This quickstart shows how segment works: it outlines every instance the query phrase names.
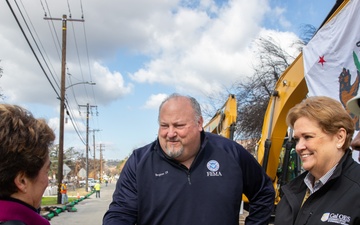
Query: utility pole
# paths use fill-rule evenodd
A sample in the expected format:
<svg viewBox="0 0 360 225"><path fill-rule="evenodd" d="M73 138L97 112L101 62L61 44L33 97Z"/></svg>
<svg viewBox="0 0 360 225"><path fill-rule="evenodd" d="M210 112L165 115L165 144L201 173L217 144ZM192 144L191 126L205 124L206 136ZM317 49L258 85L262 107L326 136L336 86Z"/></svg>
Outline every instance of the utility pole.
<svg viewBox="0 0 360 225"><path fill-rule="evenodd" d="M103 149L101 148L106 146L104 144L100 144L100 180L102 180L103 176L103 162L102 155L103 157L102 153Z"/></svg>
<svg viewBox="0 0 360 225"><path fill-rule="evenodd" d="M58 171L57 176L58 186L57 203L61 205L61 185L63 177L63 162L64 140L64 122L65 100L65 79L66 57L66 43L67 25L67 21L75 21L84 22L84 20L82 19L67 19L67 18L66 14L65 16L64 14L62 18L52 18L44 17L45 20L61 20L62 22L62 54L61 77L61 81L60 104L60 115L59 146L58 167Z"/></svg>
<svg viewBox="0 0 360 225"><path fill-rule="evenodd" d="M90 131L94 132L93 133L93 146L94 154L93 158L94 166L94 170L95 172L97 168L95 160L96 160L96 152L95 137L95 132L100 131L99 129L94 129ZM94 179L96 178L94 175Z"/></svg>
<svg viewBox="0 0 360 225"><path fill-rule="evenodd" d="M89 116L90 108L94 107L98 107L96 106L91 106L88 102L87 105L79 105L79 107L86 107L87 112L86 115L86 180L85 189L88 193L88 182L89 168L88 161L89 147Z"/></svg>

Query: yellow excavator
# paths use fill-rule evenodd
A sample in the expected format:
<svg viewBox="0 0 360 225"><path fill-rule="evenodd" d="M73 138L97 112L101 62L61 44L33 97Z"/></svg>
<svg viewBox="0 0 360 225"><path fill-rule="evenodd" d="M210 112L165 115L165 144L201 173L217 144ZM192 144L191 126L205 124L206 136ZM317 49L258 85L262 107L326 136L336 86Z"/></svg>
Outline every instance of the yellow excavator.
<svg viewBox="0 0 360 225"><path fill-rule="evenodd" d="M237 112L237 102L235 96L232 94L230 94L227 99L223 106L219 109L217 111L213 117L211 119L204 127L204 131L216 134L223 136L232 140L234 139L234 133L236 128Z"/></svg>
<svg viewBox="0 0 360 225"><path fill-rule="evenodd" d="M291 163L290 159L295 160L293 154L294 145L291 139L291 135L287 134L288 128L285 119L289 109L294 106L305 98L308 92L304 72L303 56L301 52L294 61L283 73L277 82L274 90L270 98L264 118L261 137L258 143L258 147L256 153L256 157L258 161L263 167L267 174L272 180L276 192L275 207L280 200L280 186L289 181L288 170ZM233 139L234 135L237 112L235 95L229 95L228 99L222 108L219 109L211 120L204 126L204 130L210 132L221 135L228 138ZM337 0L333 8L321 26L337 14L350 0ZM299 168L295 168L295 173L300 173ZM244 203L248 200L244 197Z"/></svg>

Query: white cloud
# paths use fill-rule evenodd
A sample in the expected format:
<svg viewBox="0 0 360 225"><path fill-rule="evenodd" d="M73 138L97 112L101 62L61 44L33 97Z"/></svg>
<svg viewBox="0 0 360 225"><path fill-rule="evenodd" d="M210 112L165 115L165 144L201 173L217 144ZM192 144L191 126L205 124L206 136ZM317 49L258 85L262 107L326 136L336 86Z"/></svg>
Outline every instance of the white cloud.
<svg viewBox="0 0 360 225"><path fill-rule="evenodd" d="M289 20L288 21L284 15L286 11L286 9L281 7L276 7L273 9L273 13L278 20L278 21L283 28L287 28L291 27L291 24Z"/></svg>
<svg viewBox="0 0 360 225"><path fill-rule="evenodd" d="M197 9L185 8L179 7L177 13L173 14L171 18L166 18L168 24L172 23L173 29L165 30L162 29L154 30L154 45L161 46L162 51L142 68L130 75L132 79L137 82L145 82L152 83L157 82L166 85L174 86L178 90L187 90L194 93L208 93L221 90L225 86L227 86L235 82L245 75L250 75L252 70L249 59L250 53L247 47L251 41L255 38L260 30L258 25L266 11L267 7L257 7L260 5L266 5L266 1L231 1L226 5L217 9L218 13L216 17L212 17L204 11ZM156 26L153 28L159 28L163 26Z"/></svg>
<svg viewBox="0 0 360 225"><path fill-rule="evenodd" d="M122 74L116 71L112 72L108 68L103 66L96 62L95 62L93 66L93 72L94 80L96 84L96 88L94 88L96 96L96 99L105 104L106 104L117 99L122 98L131 92L134 86L130 83L126 84Z"/></svg>
<svg viewBox="0 0 360 225"><path fill-rule="evenodd" d="M67 66L71 74L81 80L97 82L95 87L76 88L76 93L79 101L87 101L88 95L84 89L93 90L99 104L107 104L122 98L135 91L135 84L127 81L130 77L133 82L146 83L156 83L173 88L178 91L189 90L193 93L208 93L218 91L252 73L252 52L249 48L250 43L258 36L261 29L259 25L263 17L270 8L265 0L246 1L242 0L234 0L218 5L209 0L200 1L197 7L187 7L174 0L170 1L155 1L149 2L145 0L113 2L100 2L93 0L83 2L85 23L79 22L68 22L68 37ZM2 46L8 62L3 79L13 89L3 90L12 98L29 101L29 96L36 96L32 101L47 101L52 103L56 97L54 92L51 100L45 92L53 92L20 34L15 32L18 28L10 29L15 25L14 21L9 21L6 26L0 24L2 29L13 35L0 39L9 45ZM60 38L61 23L57 21L45 21L42 16L44 10L37 4L29 13L30 17L43 44L54 68L55 79L60 80L60 48L55 48L57 41L47 37L51 37L50 31L56 30ZM121 72L111 69L107 62L116 62L116 56L120 50L145 56L149 59L141 65L126 77ZM52 14L47 16L60 17L68 11L67 4L56 1L49 1ZM81 18L81 12L78 6L72 5L72 19ZM88 51L85 51L85 43L81 42L83 37L82 29L86 30ZM31 88L21 85L21 92L15 85L20 80L27 84L32 83ZM13 36L20 43L21 49L11 45ZM280 17L283 13L284 9L278 8L273 11ZM17 63L22 51L25 65ZM15 76L23 76L16 79L10 78ZM6 21L11 18L8 13ZM26 8L29 3L24 3ZM6 80L5 76L12 80ZM74 40L75 35L78 39Z"/></svg>
<svg viewBox="0 0 360 225"><path fill-rule="evenodd" d="M279 43L286 44L294 37L291 33L281 33L260 28L265 14L269 12L269 0L255 0L251 1L239 0L221 1L221 5L212 0L188 1L170 0L134 0L108 1L88 0L82 1L85 22L67 22L67 40L66 73L71 73L71 78L66 74L66 86L78 82L95 82L96 86L84 85L77 85L66 90L67 99L82 130L84 125L83 118L77 118L78 105L89 103L105 107L117 115L108 115L109 125L108 132L104 137L116 136L112 142L116 146L126 149L132 148L135 144L116 143L121 135L111 127L129 126L124 137L129 133L131 128L142 126L135 124L139 119L141 104L146 101L144 108L151 110L157 107L165 96L167 91L183 93L195 96L202 96L220 91L244 77L253 74L254 52L251 44L256 37L268 31L278 35ZM9 102L45 105L53 110L57 115L48 117L54 118L58 115L59 102L55 93L34 57L6 3L2 0L0 7L4 9L0 15L0 65L5 71L0 81L0 85ZM61 21L44 20L44 9L39 2L23 1L27 13L33 34L50 69L50 73L33 41L29 40L58 92L61 72ZM63 14L69 14L67 2L53 0L47 0L51 15L45 7L48 17L61 18ZM82 15L78 2L69 2L73 19L80 19ZM283 27L288 23L280 8L271 13L277 13L277 18L283 18ZM156 132L152 133L146 136L153 138L156 136ZM114 126L114 120L121 120ZM131 125L125 123L132 120ZM31 37L26 29L27 36Z"/></svg>
<svg viewBox="0 0 360 225"><path fill-rule="evenodd" d="M149 98L146 102L144 106L144 108L154 108L152 109L156 108L157 109L160 105L163 100L168 96L167 94L163 94L159 93L161 94L151 95Z"/></svg>

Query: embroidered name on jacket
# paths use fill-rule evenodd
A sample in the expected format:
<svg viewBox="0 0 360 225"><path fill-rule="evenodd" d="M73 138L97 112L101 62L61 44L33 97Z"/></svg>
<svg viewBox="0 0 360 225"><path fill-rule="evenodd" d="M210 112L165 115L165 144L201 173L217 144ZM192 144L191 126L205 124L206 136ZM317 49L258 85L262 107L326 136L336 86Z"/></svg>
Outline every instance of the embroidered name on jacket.
<svg viewBox="0 0 360 225"><path fill-rule="evenodd" d="M219 170L220 166L218 162L215 160L211 160L207 163L207 167L209 171L207 172L207 176L222 176L221 172Z"/></svg>
<svg viewBox="0 0 360 225"><path fill-rule="evenodd" d="M351 217L343 214L335 213L324 213L321 218L321 221L324 222L328 222L333 223L346 225L350 223Z"/></svg>
<svg viewBox="0 0 360 225"><path fill-rule="evenodd" d="M155 177L160 177L168 174L170 172L166 171L165 172L157 173L155 173Z"/></svg>

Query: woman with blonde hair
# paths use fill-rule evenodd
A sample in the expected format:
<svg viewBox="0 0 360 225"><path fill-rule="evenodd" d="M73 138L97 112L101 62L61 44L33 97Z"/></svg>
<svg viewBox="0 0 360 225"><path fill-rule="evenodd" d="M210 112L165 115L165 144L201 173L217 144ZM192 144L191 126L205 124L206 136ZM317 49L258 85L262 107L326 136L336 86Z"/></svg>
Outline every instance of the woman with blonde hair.
<svg viewBox="0 0 360 225"><path fill-rule="evenodd" d="M328 97L320 96L315 97L310 97L298 104L289 111L286 119L287 123L294 131L294 138L296 142L296 151L302 162L302 166L306 171L286 185L282 187L282 198L276 209L275 225L306 224L321 224L325 223L346 224L360 224L360 203L356 200L360 199L360 165L353 160L349 146L354 132L354 125L351 118L340 102Z"/></svg>

